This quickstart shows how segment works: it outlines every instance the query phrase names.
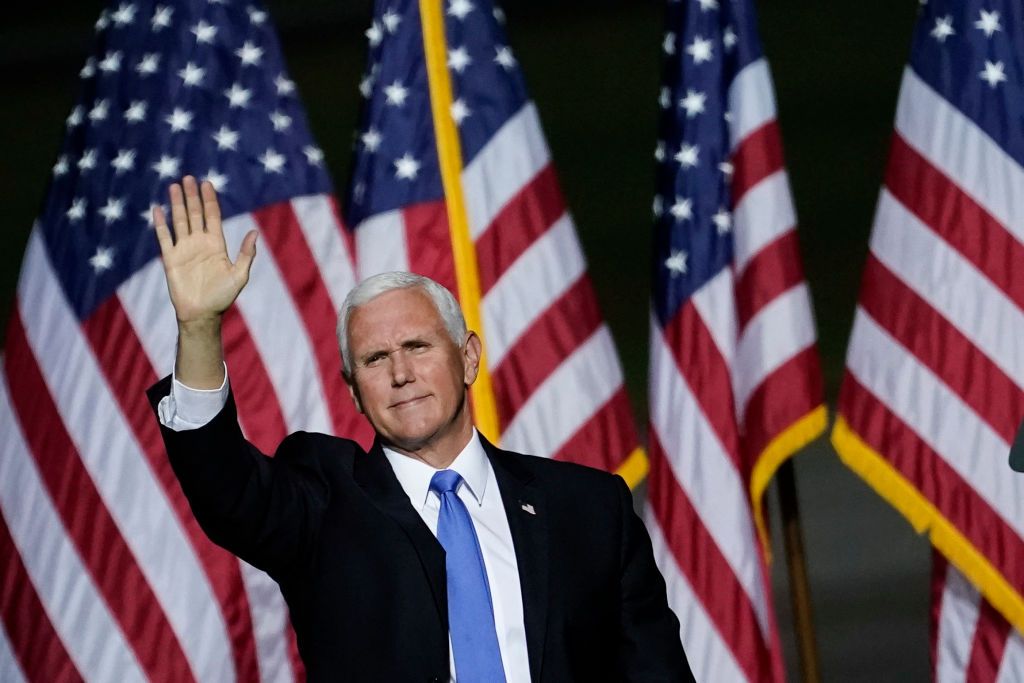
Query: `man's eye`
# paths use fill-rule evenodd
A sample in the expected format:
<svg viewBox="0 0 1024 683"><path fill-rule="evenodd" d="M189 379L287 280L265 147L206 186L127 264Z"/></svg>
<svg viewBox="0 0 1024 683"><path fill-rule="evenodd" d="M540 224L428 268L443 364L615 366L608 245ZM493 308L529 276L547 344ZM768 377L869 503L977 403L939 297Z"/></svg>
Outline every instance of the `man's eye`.
<svg viewBox="0 0 1024 683"><path fill-rule="evenodd" d="M364 365L371 367L380 363L384 358L384 354L376 354L369 357L364 361Z"/></svg>

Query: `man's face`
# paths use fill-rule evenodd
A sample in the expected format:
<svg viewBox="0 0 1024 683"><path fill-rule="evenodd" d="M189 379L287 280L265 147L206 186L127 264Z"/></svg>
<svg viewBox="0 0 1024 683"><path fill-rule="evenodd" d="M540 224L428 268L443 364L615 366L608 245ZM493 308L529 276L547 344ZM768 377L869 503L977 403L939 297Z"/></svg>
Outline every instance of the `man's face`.
<svg viewBox="0 0 1024 683"><path fill-rule="evenodd" d="M377 432L385 441L403 451L418 451L424 448L444 447L447 441L458 440L471 429L471 420L466 399L466 388L476 378L480 347L479 339L473 333L461 348L453 342L437 309L427 294L416 286L387 292L356 308L351 315L348 327L349 346L353 363L350 389L360 408ZM450 444L455 449L465 444Z"/></svg>

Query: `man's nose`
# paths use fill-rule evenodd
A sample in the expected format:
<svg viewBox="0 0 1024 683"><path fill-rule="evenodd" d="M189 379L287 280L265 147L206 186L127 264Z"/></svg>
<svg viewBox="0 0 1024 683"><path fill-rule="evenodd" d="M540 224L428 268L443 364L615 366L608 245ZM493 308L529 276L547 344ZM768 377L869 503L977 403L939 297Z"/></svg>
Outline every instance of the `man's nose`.
<svg viewBox="0 0 1024 683"><path fill-rule="evenodd" d="M402 351L400 351L392 355L391 361L392 386L399 387L407 383L415 381L415 376L413 370L412 364Z"/></svg>

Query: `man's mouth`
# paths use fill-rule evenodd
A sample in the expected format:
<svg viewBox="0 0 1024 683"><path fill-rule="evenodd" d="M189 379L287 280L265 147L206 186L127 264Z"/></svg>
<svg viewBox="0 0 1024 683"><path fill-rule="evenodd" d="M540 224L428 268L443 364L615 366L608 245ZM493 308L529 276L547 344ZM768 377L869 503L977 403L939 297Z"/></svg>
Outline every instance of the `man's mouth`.
<svg viewBox="0 0 1024 683"><path fill-rule="evenodd" d="M410 406L415 404L429 397L429 395L424 395L401 400L394 403L389 406L391 408L402 408Z"/></svg>

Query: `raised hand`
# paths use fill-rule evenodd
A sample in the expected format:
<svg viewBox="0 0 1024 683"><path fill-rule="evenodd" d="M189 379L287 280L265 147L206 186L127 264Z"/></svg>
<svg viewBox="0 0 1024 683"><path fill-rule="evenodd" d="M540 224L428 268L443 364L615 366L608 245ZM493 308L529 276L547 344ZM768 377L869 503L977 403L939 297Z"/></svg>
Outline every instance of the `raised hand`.
<svg viewBox="0 0 1024 683"><path fill-rule="evenodd" d="M178 380L193 389L214 389L221 385L224 377L221 332L221 316L236 298L247 282L255 253L256 231L249 232L244 238L234 264L229 258L222 229L219 205L212 185L205 181L199 189L193 176L185 176L180 185L174 183L169 190L173 238L163 210L158 206L153 209L154 224L160 247L171 300L178 320L178 343L175 371Z"/></svg>
<svg viewBox="0 0 1024 683"><path fill-rule="evenodd" d="M154 207L153 214L156 234L160 247L171 300L180 325L217 319L233 302L247 282L255 253L256 230L246 234L234 264L229 258L223 233L219 206L214 188L208 181L198 187L193 176L184 176L181 185L172 184L169 190L173 237L161 206Z"/></svg>

